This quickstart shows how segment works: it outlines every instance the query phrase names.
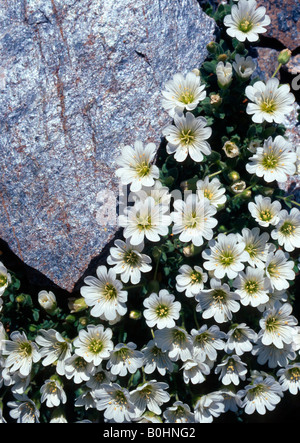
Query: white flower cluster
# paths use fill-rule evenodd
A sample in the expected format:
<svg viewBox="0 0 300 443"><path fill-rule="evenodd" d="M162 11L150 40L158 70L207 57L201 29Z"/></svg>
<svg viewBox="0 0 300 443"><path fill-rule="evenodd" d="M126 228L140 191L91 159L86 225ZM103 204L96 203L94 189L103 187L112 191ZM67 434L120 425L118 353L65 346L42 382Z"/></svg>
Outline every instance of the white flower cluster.
<svg viewBox="0 0 300 443"><path fill-rule="evenodd" d="M134 197L134 204L127 207L119 217L124 239L116 239L105 264L98 267L95 276L86 276L81 293L92 320L72 339L52 328L39 330L34 341L28 339L24 332L14 331L8 337L4 327L0 322L0 386L9 387L14 399L7 403L11 417L20 423L40 422L39 402L52 410L51 422L68 422L60 407L66 404L71 385L77 393L74 407L97 411L102 419L109 422L174 423L209 423L227 411L264 414L273 410L287 391L296 396L300 390L300 328L297 320L292 314L292 306L288 291L295 277L295 261L289 254L300 247L300 212L296 207L287 212L278 201L259 195L248 206L255 227L246 227L235 233L215 233L218 212L227 202L226 189L218 178L206 176L196 181L196 189L183 198L172 198L168 188L161 183L158 167L154 165L156 146L138 141L133 146L125 146L118 162L119 167L116 173L124 185L129 185ZM205 117L195 117L193 111L207 96L197 71L186 74L177 74L165 85L162 104L174 121L162 131L167 141L167 151L180 164L190 157L196 164L212 153L209 142L212 132ZM126 333L116 338L113 327L122 321L128 312L129 293L128 282L137 288L144 276L154 271L153 259L145 251L146 244L159 244L171 236L201 251L195 266L184 263L179 266L172 290L166 284L142 297L143 308L141 317L149 332L148 340L141 348L131 341L126 341ZM296 172L297 156L295 149L280 135L273 140L271 136L254 150L244 170L268 182L285 180ZM245 89L249 101L247 111L254 123L269 122L281 123L295 101L287 85L281 86L276 78L265 83L259 81ZM257 9L255 0L239 0L224 21L229 35L241 41L255 41L270 22L263 7ZM193 404L188 404L169 391L175 366L179 369L182 384L192 392L193 386L204 383L209 376L215 376L220 385L219 389L193 398ZM221 88L232 82L232 67L241 79L248 79L255 69L254 60L237 55L233 64L218 65L216 73ZM53 371L40 383L40 401L30 399L30 385L34 377L33 368L38 364ZM56 303L54 294L42 291L39 301L49 312ZM10 282L10 277L5 267L0 263L0 297ZM238 313L245 307L249 308L251 317L256 319L257 328L250 328ZM185 301L194 314L194 325L185 324L181 316ZM251 371L250 358L263 367L261 371ZM138 385L133 380L138 373L142 379ZM266 366L272 370L272 375L265 372ZM6 421L0 410L0 422Z"/></svg>

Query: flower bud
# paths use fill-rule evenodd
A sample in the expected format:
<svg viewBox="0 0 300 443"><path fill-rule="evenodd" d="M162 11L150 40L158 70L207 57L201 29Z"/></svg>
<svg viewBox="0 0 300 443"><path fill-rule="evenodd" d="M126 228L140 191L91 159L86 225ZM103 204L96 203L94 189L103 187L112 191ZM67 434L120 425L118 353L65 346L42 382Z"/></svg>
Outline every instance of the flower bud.
<svg viewBox="0 0 300 443"><path fill-rule="evenodd" d="M142 316L141 312L137 310L132 310L129 315L130 318L134 320L139 320Z"/></svg>
<svg viewBox="0 0 300 443"><path fill-rule="evenodd" d="M227 62L226 65L221 61L220 61L217 66L216 68L216 72L218 83L221 89L228 87L232 80L233 72L232 66L231 63Z"/></svg>
<svg viewBox="0 0 300 443"><path fill-rule="evenodd" d="M210 103L212 107L217 108L222 104L222 99L219 94L212 94L210 97Z"/></svg>
<svg viewBox="0 0 300 443"><path fill-rule="evenodd" d="M241 197L245 200L247 200L251 198L252 194L252 193L251 189L246 189L243 193L242 191Z"/></svg>
<svg viewBox="0 0 300 443"><path fill-rule="evenodd" d="M202 252L202 248L201 247L193 246L195 245L191 243L191 244L183 248L183 253L185 257L190 257L195 256Z"/></svg>
<svg viewBox="0 0 300 443"><path fill-rule="evenodd" d="M15 299L18 304L24 304L26 301L26 296L24 294L20 294L15 298L17 299Z"/></svg>
<svg viewBox="0 0 300 443"><path fill-rule="evenodd" d="M287 64L291 58L292 52L288 49L283 49L278 56L278 62L283 65Z"/></svg>
<svg viewBox="0 0 300 443"><path fill-rule="evenodd" d="M221 54L218 56L218 61L224 62L227 61L228 57L227 54L223 54L225 53Z"/></svg>
<svg viewBox="0 0 300 443"><path fill-rule="evenodd" d="M79 324L84 327L86 327L89 322L87 317L80 317L79 320Z"/></svg>
<svg viewBox="0 0 300 443"><path fill-rule="evenodd" d="M228 179L232 182L237 182L240 178L240 174L236 171L231 171L228 175Z"/></svg>
<svg viewBox="0 0 300 443"><path fill-rule="evenodd" d="M231 190L236 194L239 194L243 192L246 188L246 183L243 181L241 180L236 182L231 186Z"/></svg>
<svg viewBox="0 0 300 443"><path fill-rule="evenodd" d="M52 312L56 309L57 305L56 298L54 294L50 291L48 292L44 290L43 290L39 292L38 297L38 301L41 307L47 311L48 313Z"/></svg>
<svg viewBox="0 0 300 443"><path fill-rule="evenodd" d="M262 188L261 189L261 194L264 196L269 197L273 195L274 193L274 188L268 187L264 187Z"/></svg>
<svg viewBox="0 0 300 443"><path fill-rule="evenodd" d="M68 302L68 306L69 308L71 313L79 312L88 308L84 298L82 297L77 299L73 298L69 298Z"/></svg>
<svg viewBox="0 0 300 443"><path fill-rule="evenodd" d="M207 44L206 49L207 49L209 53L215 53L217 49L217 45L216 42L212 41L211 42Z"/></svg>
<svg viewBox="0 0 300 443"><path fill-rule="evenodd" d="M238 146L234 143L230 141L227 141L224 145L222 149L223 149L227 157L232 158L237 157L240 153Z"/></svg>

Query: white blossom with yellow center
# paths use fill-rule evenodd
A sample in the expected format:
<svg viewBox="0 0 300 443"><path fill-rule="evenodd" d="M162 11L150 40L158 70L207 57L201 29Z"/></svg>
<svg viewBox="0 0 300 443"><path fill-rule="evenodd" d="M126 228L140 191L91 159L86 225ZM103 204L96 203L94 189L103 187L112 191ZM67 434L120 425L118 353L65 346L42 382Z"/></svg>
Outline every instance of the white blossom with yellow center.
<svg viewBox="0 0 300 443"><path fill-rule="evenodd" d="M162 93L163 97L162 104L163 108L167 110L172 119L178 113L182 112L185 110L189 111L194 110L200 101L204 100L206 96L205 85L201 85L201 77L194 72L190 72L185 76L180 73L175 74L172 80L168 81L165 86L165 89Z"/></svg>
<svg viewBox="0 0 300 443"><path fill-rule="evenodd" d="M247 106L246 111L249 115L252 115L253 122L258 123L262 123L265 121L269 123L275 122L279 124L284 122L285 116L293 111L293 107L295 100L295 96L290 91L290 87L288 84L280 85L278 78L271 78L265 83L262 81L255 82L253 86L247 86L245 93L247 97L250 101Z"/></svg>
<svg viewBox="0 0 300 443"><path fill-rule="evenodd" d="M225 26L228 28L226 31L228 35L242 42L246 40L253 42L259 40L259 34L266 32L266 28L271 22L269 17L266 13L266 8L262 6L257 9L257 2L254 0L239 0L239 2L232 6L231 13L225 16L224 21Z"/></svg>

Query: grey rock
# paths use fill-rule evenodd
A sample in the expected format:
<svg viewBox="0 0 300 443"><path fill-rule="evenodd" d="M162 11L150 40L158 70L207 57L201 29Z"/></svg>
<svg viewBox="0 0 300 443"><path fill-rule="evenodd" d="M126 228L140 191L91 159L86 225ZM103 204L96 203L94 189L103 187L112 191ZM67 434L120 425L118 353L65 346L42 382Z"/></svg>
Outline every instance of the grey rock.
<svg viewBox="0 0 300 443"><path fill-rule="evenodd" d="M186 72L200 65L206 57L206 44L213 39L214 23L200 8L196 0L75 0L2 0L0 6L0 169L1 173L0 194L0 236L25 263L41 272L59 286L71 292L92 259L101 253L104 247L114 236L118 228L109 211L115 208L119 185L114 175L116 158L119 154L122 144L131 144L138 138L145 142L160 143L162 128L171 120L161 107L161 91L163 84L177 72Z"/></svg>

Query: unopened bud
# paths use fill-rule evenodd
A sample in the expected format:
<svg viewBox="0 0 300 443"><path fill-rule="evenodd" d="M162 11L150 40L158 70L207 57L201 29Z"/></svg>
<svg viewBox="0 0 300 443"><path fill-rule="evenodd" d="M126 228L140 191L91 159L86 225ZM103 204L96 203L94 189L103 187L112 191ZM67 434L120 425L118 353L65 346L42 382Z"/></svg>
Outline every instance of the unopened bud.
<svg viewBox="0 0 300 443"><path fill-rule="evenodd" d="M240 178L240 174L236 171L231 171L228 175L228 179L232 182L237 182Z"/></svg>
<svg viewBox="0 0 300 443"><path fill-rule="evenodd" d="M240 152L238 146L234 143L230 141L227 141L224 145L222 149L223 149L227 157L232 158L236 157L238 156Z"/></svg>
<svg viewBox="0 0 300 443"><path fill-rule="evenodd" d="M129 315L129 317L133 320L139 320L142 316L141 312L136 310L132 310Z"/></svg>
<svg viewBox="0 0 300 443"><path fill-rule="evenodd" d="M220 54L218 57L218 61L221 62L219 61L223 62L227 61L228 57L227 54L223 53L224 54Z"/></svg>
<svg viewBox="0 0 300 443"><path fill-rule="evenodd" d="M217 45L216 42L212 41L211 42L207 44L206 49L207 47L208 52L213 53L215 53L217 49Z"/></svg>
<svg viewBox="0 0 300 443"><path fill-rule="evenodd" d="M183 253L185 257L190 257L195 256L202 252L202 248L200 247L195 246L194 244L191 244L183 248Z"/></svg>
<svg viewBox="0 0 300 443"><path fill-rule="evenodd" d="M18 304L24 304L22 303L26 302L26 296L23 294L21 294L17 296L16 299L15 299Z"/></svg>
<svg viewBox="0 0 300 443"><path fill-rule="evenodd" d="M43 290L39 292L38 297L38 301L41 307L47 311L48 312L52 312L56 309L57 305L56 298L54 294L50 291L48 292L44 290Z"/></svg>
<svg viewBox="0 0 300 443"><path fill-rule="evenodd" d="M278 62L283 65L287 64L291 58L292 52L288 49L283 49L278 56Z"/></svg>
<svg viewBox="0 0 300 443"><path fill-rule="evenodd" d="M80 317L79 320L80 325L84 327L87 326L88 322L88 318L86 317Z"/></svg>
<svg viewBox="0 0 300 443"><path fill-rule="evenodd" d="M81 298L76 299L74 298L69 298L68 302L68 306L70 310L71 313L78 312L79 312L88 308L84 298L83 297Z"/></svg>
<svg viewBox="0 0 300 443"><path fill-rule="evenodd" d="M241 197L245 199L245 200L250 199L252 195L252 191L250 189L246 189L243 193L242 191Z"/></svg>
<svg viewBox="0 0 300 443"><path fill-rule="evenodd" d="M274 192L274 188L268 187L264 187L262 188L261 189L261 194L264 196L268 197L272 196Z"/></svg>

